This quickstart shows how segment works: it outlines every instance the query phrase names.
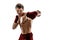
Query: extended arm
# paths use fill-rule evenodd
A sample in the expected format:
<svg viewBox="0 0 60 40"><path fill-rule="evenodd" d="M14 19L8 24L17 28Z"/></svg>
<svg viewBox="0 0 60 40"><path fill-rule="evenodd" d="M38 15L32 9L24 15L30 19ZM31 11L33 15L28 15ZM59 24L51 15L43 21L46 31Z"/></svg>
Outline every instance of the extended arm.
<svg viewBox="0 0 60 40"><path fill-rule="evenodd" d="M38 17L41 16L41 13L38 9L37 11L29 12L27 12L26 16L32 19L32 20L37 17L36 16Z"/></svg>

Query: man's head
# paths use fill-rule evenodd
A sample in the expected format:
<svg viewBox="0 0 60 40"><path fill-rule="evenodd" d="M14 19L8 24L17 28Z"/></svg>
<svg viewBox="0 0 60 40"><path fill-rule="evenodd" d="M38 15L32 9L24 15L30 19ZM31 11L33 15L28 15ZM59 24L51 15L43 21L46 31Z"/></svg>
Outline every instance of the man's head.
<svg viewBox="0 0 60 40"><path fill-rule="evenodd" d="M21 12L22 14L24 10L24 6L22 4L18 3L19 4L16 4L15 8L18 14L20 15Z"/></svg>

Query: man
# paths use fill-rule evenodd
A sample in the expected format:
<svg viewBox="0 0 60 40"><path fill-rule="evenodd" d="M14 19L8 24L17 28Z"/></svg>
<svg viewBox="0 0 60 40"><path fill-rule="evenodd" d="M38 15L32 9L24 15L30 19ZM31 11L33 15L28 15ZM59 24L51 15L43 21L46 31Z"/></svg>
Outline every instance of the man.
<svg viewBox="0 0 60 40"><path fill-rule="evenodd" d="M31 21L35 18L40 16L41 14L42 13L38 10L31 12L23 12L24 10L24 6L22 4L18 3L15 8L17 12L18 16L17 14L16 17L14 21L12 29L13 28L14 29L18 26L16 25L20 25L21 30L21 34L19 38L19 40L33 40L33 35L31 31Z"/></svg>

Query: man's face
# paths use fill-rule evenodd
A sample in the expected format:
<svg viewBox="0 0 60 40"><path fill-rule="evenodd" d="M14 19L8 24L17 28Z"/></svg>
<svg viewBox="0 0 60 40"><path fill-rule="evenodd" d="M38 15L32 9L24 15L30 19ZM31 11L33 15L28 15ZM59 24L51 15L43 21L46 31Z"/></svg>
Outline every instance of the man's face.
<svg viewBox="0 0 60 40"><path fill-rule="evenodd" d="M16 10L19 16L21 14L21 12L22 14L24 9L20 8L16 8Z"/></svg>

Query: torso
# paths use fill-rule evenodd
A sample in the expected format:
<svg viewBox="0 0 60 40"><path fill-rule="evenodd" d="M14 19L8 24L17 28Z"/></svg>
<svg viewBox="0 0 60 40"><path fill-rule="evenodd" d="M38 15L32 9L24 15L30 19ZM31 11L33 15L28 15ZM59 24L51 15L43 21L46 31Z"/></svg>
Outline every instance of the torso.
<svg viewBox="0 0 60 40"><path fill-rule="evenodd" d="M31 18L30 20L27 16L26 18L26 13L23 17L22 15L22 23L19 23L21 29L21 33L24 34L30 33L31 31ZM19 22L20 22L20 21L19 20Z"/></svg>

